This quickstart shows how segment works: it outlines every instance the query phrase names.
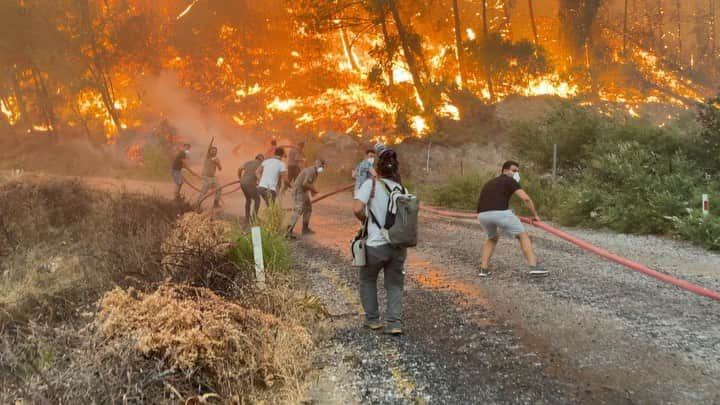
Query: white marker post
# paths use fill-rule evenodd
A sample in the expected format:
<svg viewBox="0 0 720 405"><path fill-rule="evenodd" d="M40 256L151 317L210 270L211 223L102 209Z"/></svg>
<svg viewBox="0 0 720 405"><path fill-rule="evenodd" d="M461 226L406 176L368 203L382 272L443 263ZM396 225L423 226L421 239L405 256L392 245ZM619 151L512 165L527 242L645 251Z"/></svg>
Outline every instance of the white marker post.
<svg viewBox="0 0 720 405"><path fill-rule="evenodd" d="M702 194L702 208L703 216L708 216L710 207L709 204L709 195L707 194Z"/></svg>
<svg viewBox="0 0 720 405"><path fill-rule="evenodd" d="M264 266L263 253L261 231L260 227L254 226L251 230L252 239L254 256L255 268L256 280L257 284L260 289L265 289L265 279Z"/></svg>

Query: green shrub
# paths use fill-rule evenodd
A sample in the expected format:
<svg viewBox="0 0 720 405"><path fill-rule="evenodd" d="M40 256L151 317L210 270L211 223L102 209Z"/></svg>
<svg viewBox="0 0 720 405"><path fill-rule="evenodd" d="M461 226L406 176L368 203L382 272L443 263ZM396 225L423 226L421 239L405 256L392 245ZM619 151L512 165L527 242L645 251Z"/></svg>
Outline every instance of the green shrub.
<svg viewBox="0 0 720 405"><path fill-rule="evenodd" d="M497 175L493 173L487 172L483 174L475 173L462 176L451 177L442 184L429 189L423 196L430 204L450 208L468 210L476 210L477 201L483 186ZM532 198L541 217L552 217L555 208L562 194L558 192L559 188L553 189L551 183L551 179L543 179L538 175L530 170L521 171L521 186ZM520 198L512 198L510 206L520 215L531 215Z"/></svg>
<svg viewBox="0 0 720 405"><path fill-rule="evenodd" d="M720 250L720 216L715 215L713 216L703 217L700 210L692 210L689 215L682 217L672 217L671 219L675 227L675 235L682 239L690 241L711 250Z"/></svg>
<svg viewBox="0 0 720 405"><path fill-rule="evenodd" d="M261 227L264 266L267 272L272 273L285 273L289 271L292 264L289 245L284 235L284 227L283 222L285 213L279 203L270 205L260 216L253 225ZM253 271L254 267L254 256L251 232L241 231L236 228L234 237L235 243L230 252L230 260L242 269L248 271Z"/></svg>
<svg viewBox="0 0 720 405"><path fill-rule="evenodd" d="M510 148L514 154L540 171L546 171L552 169L553 149L553 144L558 144L558 167L565 169L581 167L591 154L592 148L598 139L606 133L607 122L600 115L580 106L566 103L538 122L523 122L516 125L510 132Z"/></svg>
<svg viewBox="0 0 720 405"><path fill-rule="evenodd" d="M674 227L668 217L683 216L690 205L689 199L700 194L699 187L705 184L694 165L684 154L678 152L671 156L659 154L636 142L620 144L616 152L606 154L595 160L597 164L585 171L580 181L566 189L566 195L559 209L559 220L565 225L582 225L594 227L606 227L620 232L661 234L669 232Z"/></svg>
<svg viewBox="0 0 720 405"><path fill-rule="evenodd" d="M490 173L474 173L469 175L451 177L441 184L430 188L423 196L430 204L450 208L466 210L476 210L477 199L484 184L494 176Z"/></svg>

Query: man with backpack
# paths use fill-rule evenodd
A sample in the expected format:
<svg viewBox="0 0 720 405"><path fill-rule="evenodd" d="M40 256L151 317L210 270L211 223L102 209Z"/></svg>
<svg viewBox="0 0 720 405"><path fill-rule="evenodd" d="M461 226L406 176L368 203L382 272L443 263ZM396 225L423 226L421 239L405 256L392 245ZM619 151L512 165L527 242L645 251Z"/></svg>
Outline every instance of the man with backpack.
<svg viewBox="0 0 720 405"><path fill-rule="evenodd" d="M399 165L395 151L385 148L378 157L377 171L380 179L367 179L356 192L353 207L354 214L362 222L367 234L365 265L360 268L359 281L360 298L366 314L365 326L373 330L381 329L385 326L384 333L395 335L402 334L402 299L404 280L404 265L407 255L407 247L415 246L417 239L417 217L419 202L402 186L399 174ZM377 278L382 269L384 273L384 282L387 295L387 305L384 326L380 319L377 294Z"/></svg>
<svg viewBox="0 0 720 405"><path fill-rule="evenodd" d="M317 160L314 166L306 168L300 172L292 186L292 190L294 206L294 210L285 234L289 238L294 238L293 231L298 219L302 216L303 220L302 227L302 235L310 235L315 233L309 226L312 210L311 196L317 195L317 189L313 185L319 174L323 172L325 164L324 160Z"/></svg>
<svg viewBox="0 0 720 405"><path fill-rule="evenodd" d="M512 161L507 161L502 166L501 175L485 184L479 196L477 208L478 220L487 235L487 239L483 245L481 267L479 277L488 277L490 273L488 269L489 261L497 245L499 237L499 231L519 240L520 246L529 266L528 273L532 276L546 276L549 272L538 264L528 235L518 217L509 208L509 201L512 195L517 195L531 212L535 221L541 221L532 200L520 186L519 163Z"/></svg>

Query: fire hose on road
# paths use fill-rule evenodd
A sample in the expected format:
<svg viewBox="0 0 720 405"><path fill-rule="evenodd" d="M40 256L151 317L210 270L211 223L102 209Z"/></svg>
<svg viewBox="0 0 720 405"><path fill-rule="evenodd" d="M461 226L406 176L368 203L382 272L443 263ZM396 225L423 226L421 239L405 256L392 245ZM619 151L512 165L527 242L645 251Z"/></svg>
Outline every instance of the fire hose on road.
<svg viewBox="0 0 720 405"><path fill-rule="evenodd" d="M694 293L711 298L716 300L720 300L720 293L671 276L651 269L646 266L632 261L593 245L570 234L553 227L543 222L524 217L519 217L521 221L552 234L583 249L631 269ZM476 215L472 213L447 210L421 205L422 210L444 217L466 219L475 219ZM312 204L332 196L352 189L355 184L349 184L335 190L318 196L311 200ZM220 189L236 184L241 183L238 181L234 181L221 186ZM214 193L214 191L205 195L200 201L201 204L206 198Z"/></svg>
<svg viewBox="0 0 720 405"><path fill-rule="evenodd" d="M519 217L521 221L532 225L536 227L561 238L583 249L596 254L604 258L622 265L631 269L637 271L692 292L704 296L720 301L720 293L705 288L651 269L643 265L609 252L540 221L535 221L529 218L523 217ZM475 219L476 215L471 213L443 210L426 206L421 206L423 210L442 216L456 218Z"/></svg>

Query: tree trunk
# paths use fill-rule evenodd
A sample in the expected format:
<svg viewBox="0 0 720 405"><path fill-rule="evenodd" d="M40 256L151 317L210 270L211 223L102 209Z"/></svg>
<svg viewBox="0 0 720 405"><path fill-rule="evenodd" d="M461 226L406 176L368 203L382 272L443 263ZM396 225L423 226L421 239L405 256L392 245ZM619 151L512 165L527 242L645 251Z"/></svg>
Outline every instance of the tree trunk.
<svg viewBox="0 0 720 405"><path fill-rule="evenodd" d="M512 0L504 0L502 5L503 9L504 17L504 29L507 35L507 39L512 39L511 13L512 11Z"/></svg>
<svg viewBox="0 0 720 405"><path fill-rule="evenodd" d="M340 28L341 39L343 47L344 52L347 60L350 66L353 71L358 71L360 70L352 50L352 46L349 40L344 27Z"/></svg>
<svg viewBox="0 0 720 405"><path fill-rule="evenodd" d="M713 65L715 63L716 41L715 15L715 0L710 0L709 5L710 9L709 14L710 12L710 54L711 58L710 60Z"/></svg>
<svg viewBox="0 0 720 405"><path fill-rule="evenodd" d="M458 0L452 0L453 7L454 25L456 48L456 56L458 64L459 85L461 89L464 84L464 80L466 79L464 69L464 60L462 40L462 31L459 11Z"/></svg>
<svg viewBox="0 0 720 405"><path fill-rule="evenodd" d="M491 103L495 98L493 85L492 78L492 70L490 65L488 61L485 67L489 96ZM488 41L488 33L487 10L487 0L482 0L482 6L483 28L483 41Z"/></svg>
<svg viewBox="0 0 720 405"><path fill-rule="evenodd" d="M681 8L680 4L681 4L680 0L676 0L676 11L677 25L676 29L677 43L677 49L676 64L682 67L682 38L681 33L682 35L681 26Z"/></svg>
<svg viewBox="0 0 720 405"><path fill-rule="evenodd" d="M657 51L656 51L659 56L665 56L664 35L664 19L663 0L657 0L657 31L656 36L658 45L657 46Z"/></svg>
<svg viewBox="0 0 720 405"><path fill-rule="evenodd" d="M48 128L48 132L53 135L56 135L56 120L52 104L50 100L48 91L44 81L38 68L33 64L31 68L33 79L36 89L36 96L39 102L38 103L44 119L44 123Z"/></svg>
<svg viewBox="0 0 720 405"><path fill-rule="evenodd" d="M395 0L389 0L388 4L396 26L404 56L412 77L414 86L422 102L422 108L424 113L427 113L433 110L425 93L423 80L415 56L409 43L406 29L402 22L398 8L396 4Z"/></svg>
<svg viewBox="0 0 720 405"><path fill-rule="evenodd" d="M30 124L30 119L23 95L22 88L18 79L18 72L16 67L10 75L12 81L13 89L19 112L20 112L20 116L17 124L23 129L26 129Z"/></svg>
<svg viewBox="0 0 720 405"><path fill-rule="evenodd" d="M393 71L392 67L394 55L394 50L390 48L390 40L389 33L387 27L385 11L384 10L380 13L383 14L379 18L385 46L385 54L384 69L387 73L389 78L388 80L389 86L393 87L394 83Z"/></svg>
<svg viewBox="0 0 720 405"><path fill-rule="evenodd" d="M623 26L623 32L622 39L623 43L622 48L622 53L623 59L626 59L627 55L627 43L628 25L627 27L628 19L628 0L625 0L624 3Z"/></svg>
<svg viewBox="0 0 720 405"><path fill-rule="evenodd" d="M530 17L531 26L533 34L533 38L535 46L538 46L539 43L538 39L538 35L536 23L534 15L533 5L533 1L532 0L528 0L529 13Z"/></svg>
<svg viewBox="0 0 720 405"><path fill-rule="evenodd" d="M88 0L85 0L81 5L82 20L83 28L86 32L92 53L88 62L88 67L93 77L95 83L95 87L101 95L103 103L118 133L122 130L119 114L115 107L114 91L111 79L106 71L102 56L100 52L95 34L90 15L90 6Z"/></svg>

